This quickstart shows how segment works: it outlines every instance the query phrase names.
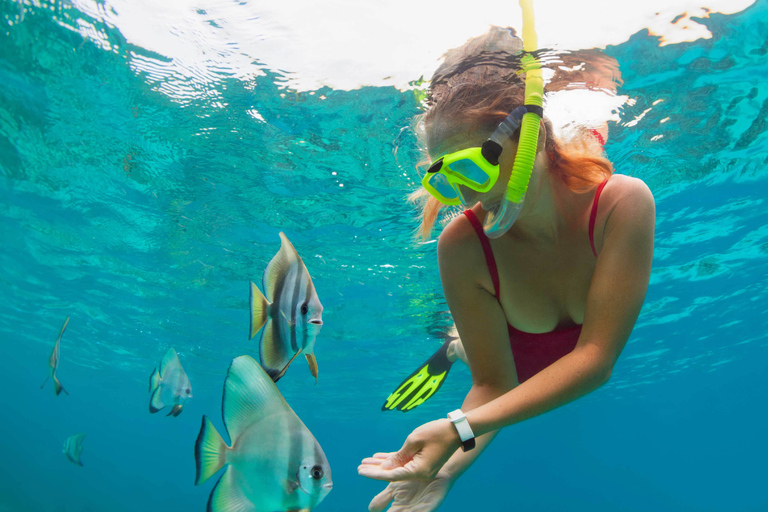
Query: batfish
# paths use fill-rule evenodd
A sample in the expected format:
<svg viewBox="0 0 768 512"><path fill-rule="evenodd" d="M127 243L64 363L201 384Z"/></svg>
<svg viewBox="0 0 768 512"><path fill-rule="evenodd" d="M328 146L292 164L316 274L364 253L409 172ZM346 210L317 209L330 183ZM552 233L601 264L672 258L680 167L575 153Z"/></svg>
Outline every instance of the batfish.
<svg viewBox="0 0 768 512"><path fill-rule="evenodd" d="M288 238L281 231L281 248L268 264L263 276L263 286L266 298L254 283L250 282L250 338L252 338L264 327L259 345L261 364L275 383L283 376L291 362L301 353L305 355L312 375L317 379L318 369L314 353L315 339L323 324L322 317L323 308L319 300L307 268Z"/></svg>
<svg viewBox="0 0 768 512"><path fill-rule="evenodd" d="M176 351L171 347L162 358L159 368L155 368L151 374L149 386L151 394L149 409L151 413L155 413L167 406L172 405L172 409L167 416L177 417L182 411L184 403L193 396L190 381L182 367Z"/></svg>
<svg viewBox="0 0 768 512"><path fill-rule="evenodd" d="M273 382L261 366L251 356L240 356L232 361L226 376L222 401L223 421L231 443L228 446L208 418L203 415L201 428L195 444L196 476L195 485L205 482L223 467L228 466L209 496L207 512L308 512L318 505L332 489L331 470L321 446L284 399Z"/></svg>
<svg viewBox="0 0 768 512"><path fill-rule="evenodd" d="M41 386L41 390L45 385L49 378L53 378L56 396L58 396L62 391L68 395L68 392L63 388L56 375L60 358L60 342L64 332L68 324L70 317L67 317L62 327L51 354L49 358L49 375L45 380Z"/></svg>
<svg viewBox="0 0 768 512"><path fill-rule="evenodd" d="M79 466L83 466L81 459L82 447L82 442L85 436L84 432L67 438L63 446L63 452L69 461Z"/></svg>

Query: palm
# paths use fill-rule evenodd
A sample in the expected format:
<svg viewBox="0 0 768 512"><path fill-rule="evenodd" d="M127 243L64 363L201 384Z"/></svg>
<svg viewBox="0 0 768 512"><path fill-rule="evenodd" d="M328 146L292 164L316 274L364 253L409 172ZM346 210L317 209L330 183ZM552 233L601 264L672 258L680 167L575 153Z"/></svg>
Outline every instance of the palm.
<svg viewBox="0 0 768 512"><path fill-rule="evenodd" d="M402 481L390 483L385 490L374 498L369 507L370 512L381 512L391 503L390 512L433 512L437 510L444 500L451 487L448 481L439 477L431 481L422 480Z"/></svg>

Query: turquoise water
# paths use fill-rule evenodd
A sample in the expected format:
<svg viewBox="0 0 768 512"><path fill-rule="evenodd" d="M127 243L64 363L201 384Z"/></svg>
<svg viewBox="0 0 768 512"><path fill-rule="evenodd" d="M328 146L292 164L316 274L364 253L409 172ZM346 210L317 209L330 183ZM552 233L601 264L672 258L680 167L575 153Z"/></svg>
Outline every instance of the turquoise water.
<svg viewBox="0 0 768 512"><path fill-rule="evenodd" d="M2 0L0 38L0 360L0 511L203 511L213 482L195 488L193 446L204 413L220 427L221 386L228 364L234 356L257 353L256 340L248 341L248 281L260 282L263 268L279 247L278 231L285 231L306 262L326 311L316 350L320 374L317 387L303 361L296 361L278 387L323 446L333 469L334 489L317 511L360 511L383 485L357 476L357 462L375 451L398 449L410 430L457 407L469 385L468 369L457 366L438 395L410 414L380 412L386 395L439 345L436 333L450 323L436 269L436 243L413 243L414 211L404 200L419 178L413 167L421 158L409 125L419 108L413 93L385 87L298 93L284 89L286 74L274 70L245 82L222 75L206 85L175 76L175 87L190 94L171 97L163 92L164 82L148 71L135 72L130 59L163 59L129 44L117 30L57 4L25 8L23 19L17 2ZM765 366L768 320L768 134L767 2L761 1L740 14L702 19L714 38L662 47L644 31L605 51L619 60L625 82L619 92L635 99L612 127L606 150L619 171L645 179L657 198L658 220L654 269L645 307L608 385L573 404L506 430L456 486L441 511L463 511L479 502L486 510L585 511L768 510L765 492ZM177 349L196 395L177 419L148 414L147 378L169 346ZM62 341L59 377L70 397L39 389L57 332L67 315L72 318ZM82 469L68 462L60 450L66 437L85 431ZM93 22L108 38L109 51L71 30L81 20ZM636 125L629 122L653 107Z"/></svg>

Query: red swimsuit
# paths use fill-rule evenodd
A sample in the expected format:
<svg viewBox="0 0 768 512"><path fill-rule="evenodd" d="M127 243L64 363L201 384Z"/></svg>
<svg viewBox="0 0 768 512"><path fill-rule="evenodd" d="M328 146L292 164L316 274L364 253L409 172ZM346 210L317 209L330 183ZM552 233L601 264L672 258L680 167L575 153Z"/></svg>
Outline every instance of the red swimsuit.
<svg viewBox="0 0 768 512"><path fill-rule="evenodd" d="M509 337L519 383L523 382L572 351L575 347L581 332L581 325L577 325L563 329L545 333L530 333L519 330L508 324ZM476 232L480 240L494 287L495 295L498 301L500 296L500 284L494 256L488 239L479 220L471 210L467 210L463 213L469 220ZM594 229L599 197L607 181L599 185L593 201L589 225L589 237L593 253L597 256L594 244Z"/></svg>

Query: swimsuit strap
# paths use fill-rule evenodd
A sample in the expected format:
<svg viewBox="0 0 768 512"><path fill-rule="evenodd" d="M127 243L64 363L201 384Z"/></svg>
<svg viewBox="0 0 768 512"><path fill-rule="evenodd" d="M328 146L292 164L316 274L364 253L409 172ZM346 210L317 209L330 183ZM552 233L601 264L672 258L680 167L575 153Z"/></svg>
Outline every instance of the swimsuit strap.
<svg viewBox="0 0 768 512"><path fill-rule="evenodd" d="M596 249L594 243L594 229L596 218L599 198L602 191L607 182L607 180L599 185L596 191L594 199L590 216L589 225L589 237L592 250L596 258L597 256Z"/></svg>
<svg viewBox="0 0 768 512"><path fill-rule="evenodd" d="M500 289L499 278L495 260L489 240L485 233L482 225L472 210L465 210L463 213L469 220L477 234L482 246L488 268L490 273L494 288L496 298L499 299L500 295Z"/></svg>
<svg viewBox="0 0 768 512"><path fill-rule="evenodd" d="M602 147L606 146L605 145L605 140L598 130L594 129L590 129L591 134L596 138Z"/></svg>

